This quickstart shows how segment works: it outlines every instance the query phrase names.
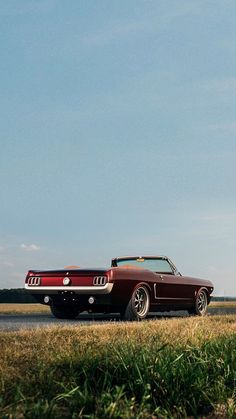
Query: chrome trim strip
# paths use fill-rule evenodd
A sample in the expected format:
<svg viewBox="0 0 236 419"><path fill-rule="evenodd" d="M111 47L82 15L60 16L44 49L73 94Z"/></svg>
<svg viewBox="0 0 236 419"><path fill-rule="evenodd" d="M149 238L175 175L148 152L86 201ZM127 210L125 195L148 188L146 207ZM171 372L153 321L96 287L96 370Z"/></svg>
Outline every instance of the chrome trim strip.
<svg viewBox="0 0 236 419"><path fill-rule="evenodd" d="M156 286L157 285L155 282L154 287L154 298L157 299L158 299L157 295Z"/></svg>
<svg viewBox="0 0 236 419"><path fill-rule="evenodd" d="M25 289L31 292L31 293L44 294L44 293L49 294L57 294L59 290L60 291L65 291L69 292L72 291L76 293L77 294L109 294L112 290L114 284L112 283L108 283L103 286L40 286L36 288L34 287L36 286L30 286L27 284L25 284Z"/></svg>
<svg viewBox="0 0 236 419"><path fill-rule="evenodd" d="M157 299L162 300L182 300L180 301L185 300L192 300L192 298L188 298L176 297L178 298L174 297L176 298L170 297L156 297Z"/></svg>

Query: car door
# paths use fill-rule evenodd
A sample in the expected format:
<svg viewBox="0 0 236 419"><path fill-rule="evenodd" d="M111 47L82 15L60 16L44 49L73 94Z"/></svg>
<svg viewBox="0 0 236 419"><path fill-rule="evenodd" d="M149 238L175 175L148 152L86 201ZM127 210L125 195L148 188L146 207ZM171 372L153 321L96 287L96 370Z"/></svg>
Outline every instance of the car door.
<svg viewBox="0 0 236 419"><path fill-rule="evenodd" d="M158 268L159 272L156 273L156 281L154 287L154 294L155 300L157 304L172 305L183 305L192 300L190 287L186 283L184 279L174 268L167 259L163 259Z"/></svg>

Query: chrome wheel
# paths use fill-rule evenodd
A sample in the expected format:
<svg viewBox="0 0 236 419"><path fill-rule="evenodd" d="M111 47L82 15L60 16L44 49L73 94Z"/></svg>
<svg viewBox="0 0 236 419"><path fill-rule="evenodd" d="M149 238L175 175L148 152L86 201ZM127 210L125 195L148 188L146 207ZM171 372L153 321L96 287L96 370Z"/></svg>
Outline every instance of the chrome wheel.
<svg viewBox="0 0 236 419"><path fill-rule="evenodd" d="M134 297L134 304L135 310L138 316L142 317L146 315L148 310L149 304L149 296L147 291L146 288L142 287L139 287L136 291Z"/></svg>
<svg viewBox="0 0 236 419"><path fill-rule="evenodd" d="M201 315L205 314L207 308L207 304L208 305L206 292L203 290L198 294L196 302L196 306L197 312Z"/></svg>
<svg viewBox="0 0 236 419"><path fill-rule="evenodd" d="M121 310L121 318L124 320L132 321L137 320L143 320L147 315L149 310L150 304L150 295L148 290L146 286L141 284L135 288L127 305L124 309L125 310Z"/></svg>
<svg viewBox="0 0 236 419"><path fill-rule="evenodd" d="M200 289L195 299L195 301L194 306L189 308L188 311L190 315L194 315L203 316L206 314L208 303L208 295L206 290L202 289Z"/></svg>

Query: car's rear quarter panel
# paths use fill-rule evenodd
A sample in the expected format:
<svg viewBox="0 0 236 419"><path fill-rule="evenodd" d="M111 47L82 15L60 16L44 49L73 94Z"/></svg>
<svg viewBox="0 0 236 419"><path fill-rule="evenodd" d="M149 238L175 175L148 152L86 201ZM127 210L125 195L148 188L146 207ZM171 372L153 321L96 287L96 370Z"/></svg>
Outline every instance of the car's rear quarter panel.
<svg viewBox="0 0 236 419"><path fill-rule="evenodd" d="M153 299L153 286L155 282L156 275L152 272L148 270L142 269L113 268L112 268L110 273L112 280L114 284L112 292L112 297L116 303L116 300L123 304L127 304L127 303L131 297L133 291L136 286L141 283L145 284L149 290L150 294L151 302Z"/></svg>

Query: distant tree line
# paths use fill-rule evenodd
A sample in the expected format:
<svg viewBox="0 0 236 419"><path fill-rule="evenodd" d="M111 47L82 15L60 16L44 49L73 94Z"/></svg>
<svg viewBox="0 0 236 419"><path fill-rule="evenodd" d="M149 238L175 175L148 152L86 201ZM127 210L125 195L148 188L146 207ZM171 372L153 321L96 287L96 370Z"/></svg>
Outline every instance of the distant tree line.
<svg viewBox="0 0 236 419"><path fill-rule="evenodd" d="M16 289L1 289L0 292L0 303L36 303L36 301L34 297L24 289L22 288L18 288Z"/></svg>
<svg viewBox="0 0 236 419"><path fill-rule="evenodd" d="M234 301L236 300L236 296L228 297L230 296L223 296L225 297L219 296L220 297L214 296L216 297L212 297L212 301Z"/></svg>

